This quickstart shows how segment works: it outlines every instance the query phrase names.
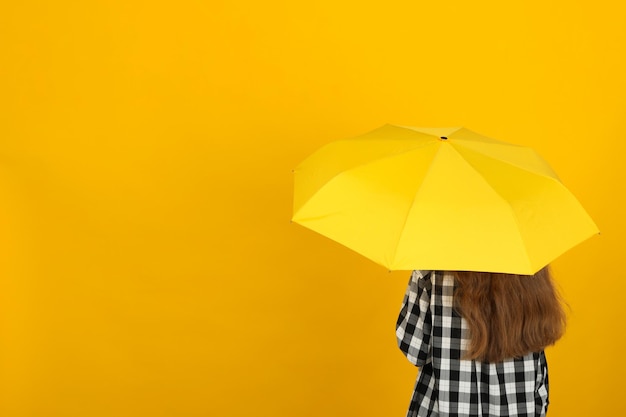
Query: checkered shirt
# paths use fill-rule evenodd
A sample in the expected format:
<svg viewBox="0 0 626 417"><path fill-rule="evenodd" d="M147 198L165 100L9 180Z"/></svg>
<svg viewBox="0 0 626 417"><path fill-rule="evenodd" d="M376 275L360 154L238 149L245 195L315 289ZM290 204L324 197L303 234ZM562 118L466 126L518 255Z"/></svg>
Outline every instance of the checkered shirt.
<svg viewBox="0 0 626 417"><path fill-rule="evenodd" d="M409 361L420 368L407 417L446 416L488 417L505 416L545 416L549 402L547 364L544 352L530 353L523 357L507 359L502 362L492 363L461 359L462 353L468 346L469 333L466 321L453 310L454 275L437 271L413 271L406 293L396 327L398 345Z"/></svg>

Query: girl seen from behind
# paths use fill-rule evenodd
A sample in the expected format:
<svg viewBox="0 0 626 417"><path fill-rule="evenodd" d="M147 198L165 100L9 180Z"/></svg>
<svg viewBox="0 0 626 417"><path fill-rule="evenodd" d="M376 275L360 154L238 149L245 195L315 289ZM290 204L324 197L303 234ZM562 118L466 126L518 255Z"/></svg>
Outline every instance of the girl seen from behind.
<svg viewBox="0 0 626 417"><path fill-rule="evenodd" d="M411 417L432 416L494 416L545 416L549 404L547 364L543 348L555 343L565 331L565 315L559 295L552 281L549 268L545 267L532 276L480 272L440 271L414 271L411 276L396 327L396 333L399 346L410 362L420 368L407 416Z"/></svg>

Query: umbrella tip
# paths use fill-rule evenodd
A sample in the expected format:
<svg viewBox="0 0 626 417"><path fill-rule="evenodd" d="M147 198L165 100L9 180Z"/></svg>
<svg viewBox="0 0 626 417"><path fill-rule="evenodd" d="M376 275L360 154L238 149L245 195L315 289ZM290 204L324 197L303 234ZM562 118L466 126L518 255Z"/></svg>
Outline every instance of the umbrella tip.
<svg viewBox="0 0 626 417"><path fill-rule="evenodd" d="M441 136L440 139L442 140L446 140L449 139L445 136Z"/></svg>

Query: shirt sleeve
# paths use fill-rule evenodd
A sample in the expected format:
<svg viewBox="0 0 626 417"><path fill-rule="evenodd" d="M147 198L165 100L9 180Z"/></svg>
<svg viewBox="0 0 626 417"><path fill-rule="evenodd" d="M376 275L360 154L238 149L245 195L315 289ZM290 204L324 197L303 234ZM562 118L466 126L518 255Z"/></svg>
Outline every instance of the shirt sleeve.
<svg viewBox="0 0 626 417"><path fill-rule="evenodd" d="M549 403L549 391L548 368L545 352L541 351L539 354L539 358L537 366L537 372L535 392L535 415L543 417L546 415Z"/></svg>
<svg viewBox="0 0 626 417"><path fill-rule="evenodd" d="M396 335L399 348L411 363L419 367L423 366L427 362L430 344L432 323L430 308L430 297L432 285L431 280L431 271L413 271L404 298L402 306L396 325Z"/></svg>

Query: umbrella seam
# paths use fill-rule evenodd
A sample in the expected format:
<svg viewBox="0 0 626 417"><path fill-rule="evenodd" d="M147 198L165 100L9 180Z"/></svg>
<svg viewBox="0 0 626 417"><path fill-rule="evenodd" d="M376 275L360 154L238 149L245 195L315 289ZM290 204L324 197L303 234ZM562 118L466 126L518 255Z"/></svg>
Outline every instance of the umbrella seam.
<svg viewBox="0 0 626 417"><path fill-rule="evenodd" d="M553 175L548 175L528 168L507 160L497 158L487 153L464 146L463 147L462 138L460 144L458 140L452 145L455 146L460 147L467 151L476 153L481 155L485 157L514 167L536 175L539 175L548 178L555 179L560 182L560 180L557 175L554 171L544 159L535 151L531 148L525 147L520 147L529 150L534 153L536 157L540 160L545 163L550 170Z"/></svg>
<svg viewBox="0 0 626 417"><path fill-rule="evenodd" d="M336 173L331 177L323 183L323 185L316 190L307 200L300 205L299 211L313 198L314 198L323 187L331 182L340 175L344 174L357 168L363 167L391 158L423 148L427 146L437 145L439 143L435 138L432 142L428 142L412 148L403 150L403 151L391 154L387 154L382 157L365 162L340 171ZM345 140L334 141L336 142L347 142L352 140L347 139ZM298 169L296 167L294 173L298 173ZM296 212L298 211L294 211L294 216Z"/></svg>
<svg viewBox="0 0 626 417"><path fill-rule="evenodd" d="M393 256L394 266L395 268L395 263L399 247L405 233L406 229L406 223L408 222L408 218L423 188L421 186L426 180L429 176L433 168L433 162L441 152L441 146L439 146L428 167L420 182L420 186L418 187L416 192L407 211L401 230L400 235L398 238L396 246L394 250Z"/></svg>
<svg viewBox="0 0 626 417"><path fill-rule="evenodd" d="M460 152L452 146L451 149L453 149L465 163L472 167L472 168L483 180L486 185L503 200L505 204L511 208L510 212L509 212L519 230L523 230L520 228L521 224L518 218L514 213L513 207L510 201L509 201L495 188L491 184L482 173L480 173L472 163L466 160ZM528 270L532 270L532 263L529 255L528 248L523 239L518 235L521 245L524 249L525 256L527 261ZM534 174L536 173L526 170L524 170ZM553 180L555 179L551 177L546 177ZM509 164L514 166L514 164Z"/></svg>

